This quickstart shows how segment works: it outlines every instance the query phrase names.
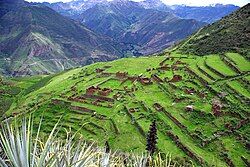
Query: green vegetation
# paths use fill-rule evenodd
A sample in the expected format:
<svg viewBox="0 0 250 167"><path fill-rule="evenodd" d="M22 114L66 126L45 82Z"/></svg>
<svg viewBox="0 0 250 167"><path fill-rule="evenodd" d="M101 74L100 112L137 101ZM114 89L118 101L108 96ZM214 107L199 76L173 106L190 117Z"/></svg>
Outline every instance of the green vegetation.
<svg viewBox="0 0 250 167"><path fill-rule="evenodd" d="M29 119L24 118L20 123L15 121L11 122L6 121L1 123L0 138L0 163L1 167L28 167L32 166L37 167L51 167L72 166L76 167L91 166L103 166L101 167L110 166L137 166L160 167L165 167L180 166L177 161L172 161L169 155L158 154L154 156L143 154L139 155L135 154L127 154L120 152L115 152L111 151L107 142L105 148L98 148L95 143L88 143L82 140L82 137L77 133L67 132L67 139L60 139L57 135L61 128L59 127L57 122L54 126L53 129L48 136L42 136L40 132L42 121L40 121L39 127L34 132L33 122L30 117Z"/></svg>
<svg viewBox="0 0 250 167"><path fill-rule="evenodd" d="M245 89L243 85L238 82L239 81L233 80L235 81L231 81L227 83L230 87L236 91L236 93L237 93L246 97L246 98L250 98L250 93L248 89L247 91L246 87Z"/></svg>
<svg viewBox="0 0 250 167"><path fill-rule="evenodd" d="M246 72L250 70L250 65L249 61L247 61L244 57L237 53L227 53L226 55L229 59L233 61L233 62L242 72Z"/></svg>
<svg viewBox="0 0 250 167"><path fill-rule="evenodd" d="M248 36L249 24L249 15L250 5L249 3L238 10L216 22L210 25L206 26L199 31L194 34L187 39L181 42L182 43L175 48L182 53L186 53L199 55L218 54L222 54L226 52L236 52L241 53L244 57L249 58L250 46L250 41Z"/></svg>
<svg viewBox="0 0 250 167"><path fill-rule="evenodd" d="M22 87L22 91L14 97L15 101L5 114L9 117L25 115L33 112L35 128L39 126L40 116L45 117L40 131L49 134L60 117L61 119L59 125L63 128L82 134L87 141L95 141L102 146L107 140L112 149L137 153L145 151L146 145L146 135L152 121L156 119L158 141L157 152L167 153L171 152L173 160L186 164L191 160L197 165L208 166L226 166L231 163L237 166L243 166L245 163L241 157L250 158L250 154L245 144L249 139L249 113L250 109L248 104L250 96L249 89L249 71L237 71L230 64L235 63L231 58L225 61L218 55L209 55L202 57L194 56L186 56L174 53L161 56L133 58L126 58L110 62L93 64L88 66L67 71L55 75L15 79L15 85ZM58 134L61 138L66 136L60 130ZM236 153L239 157L233 157ZM234 145L230 143L238 143Z"/></svg>
<svg viewBox="0 0 250 167"><path fill-rule="evenodd" d="M206 65L217 72L223 76L227 77L228 76L234 76L237 74L221 60L220 56L216 55L211 55L213 56L208 56L206 60Z"/></svg>

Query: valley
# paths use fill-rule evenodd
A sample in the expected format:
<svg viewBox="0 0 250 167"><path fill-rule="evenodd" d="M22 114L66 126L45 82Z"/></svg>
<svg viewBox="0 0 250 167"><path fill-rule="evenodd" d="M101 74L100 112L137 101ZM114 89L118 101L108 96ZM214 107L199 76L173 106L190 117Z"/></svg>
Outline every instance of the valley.
<svg viewBox="0 0 250 167"><path fill-rule="evenodd" d="M159 0L147 0L140 2L135 2L127 0L116 0L112 1L100 0L96 1L88 0L78 0L66 3L30 3L23 0L2 0L0 3L0 68L1 75L8 76L24 76L29 75L52 74L60 72L66 69L87 65L97 62L103 62L117 59L125 57L142 56L154 54L162 51L178 43L209 23L211 23L240 8L233 5L221 5L206 7L194 8L198 11L195 16L188 15L194 9L182 6L168 6ZM209 15L206 14L208 9L214 11ZM179 8L184 8L181 14ZM202 21L196 18L204 18Z"/></svg>
<svg viewBox="0 0 250 167"><path fill-rule="evenodd" d="M108 140L112 148L127 151L140 152L145 149L145 136L151 122L157 119L159 134L158 147L159 151L166 153L170 152L178 161L187 163L190 158L195 164L205 165L226 166L232 164L239 166L245 166L245 159L249 159L249 104L250 94L249 90L250 64L242 55L235 53L228 53L224 55L210 55L203 57L179 54L174 52L154 57L127 58L106 63L98 63L64 72L53 77L42 79L27 89L32 91L22 91L6 113L6 117L33 113L38 124L40 116L44 116L43 129L47 133L62 116L61 124L63 128L70 128L74 131L79 131L86 140L95 140L101 145ZM241 63L240 67L237 62Z"/></svg>

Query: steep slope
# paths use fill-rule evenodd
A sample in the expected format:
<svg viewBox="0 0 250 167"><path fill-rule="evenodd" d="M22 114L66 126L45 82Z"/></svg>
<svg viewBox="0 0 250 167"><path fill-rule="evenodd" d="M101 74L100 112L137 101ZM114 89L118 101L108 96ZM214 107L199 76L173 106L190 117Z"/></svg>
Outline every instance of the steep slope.
<svg viewBox="0 0 250 167"><path fill-rule="evenodd" d="M94 31L111 37L117 39L121 43L132 46L138 54L148 55L162 50L176 42L184 38L200 28L206 24L204 23L193 20L180 19L180 18L174 15L169 12L165 12L153 9L146 9L139 3L126 0L116 0L111 2L103 4L99 4L87 10L79 16L81 22L89 28Z"/></svg>
<svg viewBox="0 0 250 167"><path fill-rule="evenodd" d="M211 23L219 19L237 9L238 7L231 5L219 5L200 7L178 6L167 6L160 0L146 0L137 2L126 0L115 0L111 1L101 0L96 1L90 0L78 0L70 2L46 4L50 7L62 14L79 21L95 32L109 36L128 46L126 53L129 55L133 55L137 56L142 55L146 55L158 52L185 38L205 25L205 22Z"/></svg>
<svg viewBox="0 0 250 167"><path fill-rule="evenodd" d="M112 149L116 150L140 152L144 151L146 146L146 134L152 121L157 120L158 151L165 153L171 153L172 158L186 163L191 161L198 166L217 166L221 167L234 166L247 166L247 162L250 158L249 143L250 135L249 121L250 108L249 104L250 94L249 90L250 74L250 62L239 54L229 53L223 57L219 55L202 56L189 56L173 53L161 56L157 56L120 59L112 62L98 63L64 72L56 75L46 77L26 90L21 92L6 114L8 116L19 115L33 113L35 119L35 123L39 123L41 116L43 116L42 131L49 133L61 117L60 125L64 128L69 129L74 132L78 131L85 140L95 141L100 145L108 141Z"/></svg>
<svg viewBox="0 0 250 167"><path fill-rule="evenodd" d="M198 7L192 6L177 5L169 6L165 4L160 0L143 0L145 1L140 1L138 2L140 6L146 9L152 9L166 12L170 12L177 15L178 16L185 19L194 19L198 21L210 23L214 22L231 13L239 8L238 6L232 5L226 5L218 4L207 6L202 6ZM105 4L110 3L106 0L75 0L73 1L67 2L45 3L44 4L60 13L61 14L72 18L77 19L80 14L98 4Z"/></svg>
<svg viewBox="0 0 250 167"><path fill-rule="evenodd" d="M229 51L234 51L241 52L245 54L250 53L250 38L249 34L250 30L250 4L247 5L238 10L230 15L225 17L219 21L212 24L206 27L194 34L188 39L183 41L177 48L180 51L184 53L191 53L201 55L209 54L218 53Z"/></svg>
<svg viewBox="0 0 250 167"><path fill-rule="evenodd" d="M201 27L205 25L205 23L198 22L194 20L181 19L177 17L170 13L154 11L147 11L147 14L141 16L140 20L135 23L131 25L130 29L120 37L120 41L138 46L138 51L144 55L153 54L151 53L159 52L171 46L175 43L185 38L191 34L196 31Z"/></svg>
<svg viewBox="0 0 250 167"><path fill-rule="evenodd" d="M11 11L4 15L0 20L0 56L5 63L1 63L5 67L1 66L0 68L4 68L5 73L9 74L18 75L45 73L52 73L56 72L79 65L83 65L91 63L95 61L104 61L114 59L122 55L121 46L118 48L117 44L107 37L105 37L96 34L77 22L69 19L58 14L58 13L47 7L39 5L33 5L29 4L29 5L24 6L15 11Z"/></svg>
<svg viewBox="0 0 250 167"><path fill-rule="evenodd" d="M22 6L26 4L27 3L23 0L0 0L0 18L7 13L12 10L15 10Z"/></svg>
<svg viewBox="0 0 250 167"><path fill-rule="evenodd" d="M182 18L189 19L193 19L204 22L211 23L212 23L221 19L221 18L230 14L236 10L240 8L239 7L234 5L229 5L215 4L217 5L209 6L203 6L199 7L191 6L187 6L181 5L171 6L171 8L173 11L173 13Z"/></svg>

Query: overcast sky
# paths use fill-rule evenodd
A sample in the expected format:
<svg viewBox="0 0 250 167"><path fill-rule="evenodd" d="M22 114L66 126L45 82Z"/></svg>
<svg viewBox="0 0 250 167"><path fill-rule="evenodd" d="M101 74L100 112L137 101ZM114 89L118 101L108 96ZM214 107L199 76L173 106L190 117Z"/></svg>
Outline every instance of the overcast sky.
<svg viewBox="0 0 250 167"><path fill-rule="evenodd" d="M207 6L207 5L219 3L224 4L234 4L239 6L243 6L248 3L250 3L250 0L161 0L165 3L169 5L180 4L182 4L194 6ZM26 1L39 2L60 2L58 1L66 2L73 1L71 0L28 0ZM141 1L139 0L134 0L137 1Z"/></svg>

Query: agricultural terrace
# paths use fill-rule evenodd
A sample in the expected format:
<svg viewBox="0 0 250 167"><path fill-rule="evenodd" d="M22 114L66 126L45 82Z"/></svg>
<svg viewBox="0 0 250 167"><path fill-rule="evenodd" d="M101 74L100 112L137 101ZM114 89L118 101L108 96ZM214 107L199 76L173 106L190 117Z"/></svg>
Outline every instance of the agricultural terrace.
<svg viewBox="0 0 250 167"><path fill-rule="evenodd" d="M158 151L166 153L170 152L174 158L184 162L191 160L197 165L210 166L245 166L250 158L249 145L250 134L249 119L250 112L249 104L250 92L249 88L250 76L249 62L239 54L231 53L224 55L210 55L202 57L194 56L189 56L174 53L156 57L127 58L111 62L98 63L64 72L55 76L42 78L40 84L39 82L22 92L22 96L11 107L6 114L7 116L20 115L33 112L38 124L40 115L44 117L42 131L49 132L57 121L61 118L60 125L66 129L71 128L72 131L79 131L86 140L93 140L101 144L109 141L111 148L126 151L141 152L145 150L146 136L149 126L153 120L157 120L158 136Z"/></svg>

